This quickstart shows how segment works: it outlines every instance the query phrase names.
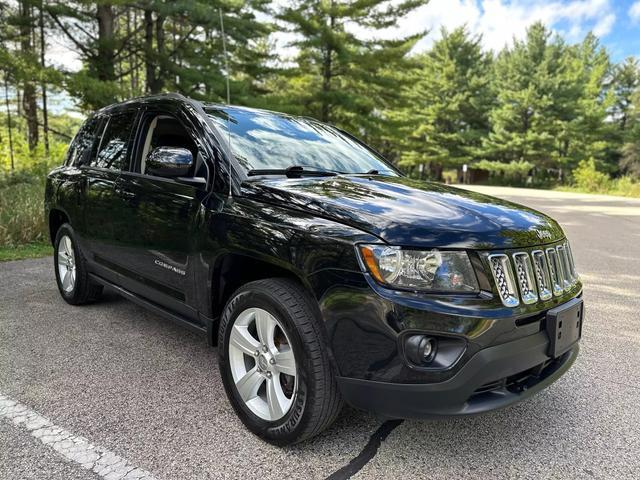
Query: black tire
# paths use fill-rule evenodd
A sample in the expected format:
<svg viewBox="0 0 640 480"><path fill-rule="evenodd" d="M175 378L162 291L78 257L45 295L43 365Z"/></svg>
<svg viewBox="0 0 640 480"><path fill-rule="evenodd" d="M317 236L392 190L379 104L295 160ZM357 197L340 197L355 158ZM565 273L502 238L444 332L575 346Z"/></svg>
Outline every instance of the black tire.
<svg viewBox="0 0 640 480"><path fill-rule="evenodd" d="M57 230L54 242L54 269L58 288L63 299L68 303L72 305L80 305L90 303L96 301L101 295L103 290L103 286L94 282L90 279L86 261L77 243L76 237L73 229L67 222ZM74 255L75 275L75 281L72 290L66 290L60 277L59 260L59 253L61 248L61 240L65 237L70 239Z"/></svg>
<svg viewBox="0 0 640 480"><path fill-rule="evenodd" d="M219 362L221 375L227 395L236 413L248 429L270 443L281 446L297 443L318 434L332 423L342 408L342 402L328 354L326 342L313 300L297 282L288 279L274 278L248 283L235 292L225 307L219 324ZM241 398L234 382L229 360L229 340L233 326L239 314L249 308L259 308L265 310L277 318L290 342L295 357L297 376L297 386L290 409L280 420L267 421L254 414Z"/></svg>

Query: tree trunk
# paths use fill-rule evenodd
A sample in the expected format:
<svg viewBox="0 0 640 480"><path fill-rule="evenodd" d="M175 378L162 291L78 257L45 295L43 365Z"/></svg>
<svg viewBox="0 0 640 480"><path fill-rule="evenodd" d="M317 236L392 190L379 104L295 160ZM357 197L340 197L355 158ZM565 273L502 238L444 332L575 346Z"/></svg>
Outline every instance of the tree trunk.
<svg viewBox="0 0 640 480"><path fill-rule="evenodd" d="M330 117L331 106L329 98L329 94L331 90L331 82L333 74L332 69L332 59L333 49L329 44L325 46L322 70L322 92L321 121L329 123ZM333 11L333 0L331 3L331 10L329 22L331 31L333 31L335 27L335 19Z"/></svg>
<svg viewBox="0 0 640 480"><path fill-rule="evenodd" d="M155 23L156 37L156 47L158 58L158 73L155 79L155 84L154 82L152 93L161 93L164 88L167 67L166 63L165 40L164 24L166 17L163 15L157 14Z"/></svg>
<svg viewBox="0 0 640 480"><path fill-rule="evenodd" d="M32 79L23 79L23 104L24 114L27 125L27 136L29 148L31 150L35 149L38 143L39 138L37 112L36 88ZM26 57L33 54L32 41L33 18L32 18L30 6L26 0L22 0L20 6L21 13L20 34L20 46L22 55Z"/></svg>
<svg viewBox="0 0 640 480"><path fill-rule="evenodd" d="M165 85L166 65L165 39L164 24L166 17L157 13L155 22L154 23L152 10L146 9L144 13L145 39L145 56L146 78L146 90L150 93L154 94L161 93ZM155 31L155 51L154 48L154 29Z"/></svg>
<svg viewBox="0 0 640 480"><path fill-rule="evenodd" d="M7 116L7 126L9 143L10 157L10 164L12 173L15 169L14 158L13 144L12 133L12 125L10 105L9 101L8 84L8 77L5 71L4 81L5 85L5 100Z"/></svg>
<svg viewBox="0 0 640 480"><path fill-rule="evenodd" d="M115 69L115 51L114 36L115 14L112 4L103 4L99 3L97 7L96 17L98 24L98 55L95 63L97 78L102 81L111 82L116 80Z"/></svg>
<svg viewBox="0 0 640 480"><path fill-rule="evenodd" d="M43 73L41 84L42 96L43 127L45 154L49 156L49 133L48 116L47 95L46 84ZM44 16L43 12L44 4L44 0L41 1L39 12L40 47L40 60L42 69L46 68L45 61L45 56L46 46L44 30Z"/></svg>
<svg viewBox="0 0 640 480"><path fill-rule="evenodd" d="M154 54L153 49L153 12L149 9L145 9L144 14L144 29L145 33L144 42L146 78L146 90L149 94L153 92L153 87L155 84L155 63L153 58Z"/></svg>

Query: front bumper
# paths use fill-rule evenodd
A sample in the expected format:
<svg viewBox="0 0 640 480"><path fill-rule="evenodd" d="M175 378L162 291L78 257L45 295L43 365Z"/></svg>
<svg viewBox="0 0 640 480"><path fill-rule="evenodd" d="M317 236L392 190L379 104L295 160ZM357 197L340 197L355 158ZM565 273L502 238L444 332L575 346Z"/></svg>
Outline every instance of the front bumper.
<svg viewBox="0 0 640 480"><path fill-rule="evenodd" d="M545 331L527 337L481 350L471 357L454 376L443 382L422 384L403 384L339 377L338 382L343 398L352 406L392 418L427 418L443 416L472 415L505 407L529 397L550 385L567 371L576 359L579 351L578 343L558 359L552 359L547 356L549 341Z"/></svg>

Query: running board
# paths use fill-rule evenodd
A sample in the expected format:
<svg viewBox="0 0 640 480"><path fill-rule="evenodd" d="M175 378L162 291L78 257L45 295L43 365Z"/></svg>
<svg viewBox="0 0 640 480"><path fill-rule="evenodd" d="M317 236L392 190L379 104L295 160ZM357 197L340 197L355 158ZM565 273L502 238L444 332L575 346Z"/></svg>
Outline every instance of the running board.
<svg viewBox="0 0 640 480"><path fill-rule="evenodd" d="M131 301L175 323L185 327L192 331L202 334L207 334L207 328L203 326L198 326L185 318L156 304L117 285L110 282L99 276L92 273L89 273L90 278L96 282L115 290L118 294Z"/></svg>

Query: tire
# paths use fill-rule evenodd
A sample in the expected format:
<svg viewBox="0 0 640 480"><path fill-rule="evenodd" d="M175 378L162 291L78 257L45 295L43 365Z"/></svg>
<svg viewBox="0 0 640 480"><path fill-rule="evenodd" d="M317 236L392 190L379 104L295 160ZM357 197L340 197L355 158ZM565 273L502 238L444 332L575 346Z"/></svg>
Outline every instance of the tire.
<svg viewBox="0 0 640 480"><path fill-rule="evenodd" d="M288 279L275 278L251 282L237 290L225 306L219 325L219 362L221 375L227 395L236 413L248 429L270 443L281 446L297 443L316 435L329 426L341 410L342 402L328 354L328 350L313 300L298 283ZM258 334L258 325L263 332L269 315L276 321L273 335ZM265 350L261 347L264 336L275 339ZM279 399L278 407L272 408L274 396ZM239 378L251 378L251 382L238 382ZM247 332L255 342L247 344ZM239 343L238 331L244 332ZM292 352L295 368L290 365ZM274 364L270 367L260 368L270 363ZM260 383L257 392L253 387ZM296 376L289 375L294 369ZM237 347L240 342L244 348Z"/></svg>
<svg viewBox="0 0 640 480"><path fill-rule="evenodd" d="M54 269L58 288L63 299L71 305L80 305L96 301L102 294L103 287L90 279L86 261L78 246L73 228L66 222L57 230L54 242Z"/></svg>

